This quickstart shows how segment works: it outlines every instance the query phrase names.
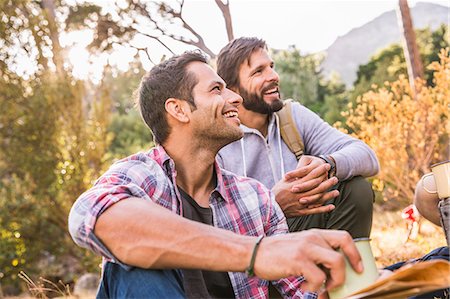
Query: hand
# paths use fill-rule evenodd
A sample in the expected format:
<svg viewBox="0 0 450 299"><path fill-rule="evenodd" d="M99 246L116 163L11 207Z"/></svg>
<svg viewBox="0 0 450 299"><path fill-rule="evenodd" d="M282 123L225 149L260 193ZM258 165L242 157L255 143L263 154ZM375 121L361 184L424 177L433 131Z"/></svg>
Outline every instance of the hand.
<svg viewBox="0 0 450 299"><path fill-rule="evenodd" d="M339 181L334 177L328 179L328 172L330 165L324 162L322 159L310 156L306 156L303 160L303 155L299 162L300 167L287 173L284 178L275 185L272 190L278 203L287 217L295 217L313 214L329 212L334 209L334 205L329 205L323 206L323 204L329 200L338 196L340 192L337 190L327 191Z"/></svg>
<svg viewBox="0 0 450 299"><path fill-rule="evenodd" d="M324 161L324 160L318 157L313 156L309 155L302 155L297 164L297 169L300 168L307 166L309 166L310 171L315 168L327 162Z"/></svg>
<svg viewBox="0 0 450 299"><path fill-rule="evenodd" d="M359 273L363 271L363 268L360 256L350 235L346 231L325 230L314 229L305 231L270 237L263 239L256 257L255 264L255 272L258 277L268 280L273 280L281 277L298 276L302 275L306 278L306 282L301 287L306 291L317 291L322 286L324 281L326 281L326 289L332 289L342 284L345 279L345 267L344 256L334 249L341 248L342 252L347 256L353 268Z"/></svg>

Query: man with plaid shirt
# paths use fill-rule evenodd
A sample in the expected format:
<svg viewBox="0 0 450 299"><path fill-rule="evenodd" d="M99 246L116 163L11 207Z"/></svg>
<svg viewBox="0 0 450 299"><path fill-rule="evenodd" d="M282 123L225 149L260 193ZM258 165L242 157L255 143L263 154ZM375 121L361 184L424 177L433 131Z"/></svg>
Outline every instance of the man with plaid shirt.
<svg viewBox="0 0 450 299"><path fill-rule="evenodd" d="M287 225L283 214L270 191L257 181L237 176L220 168L215 159L217 153L223 146L242 137L237 110L242 101L240 96L225 87L225 83L207 63L206 58L200 52L187 52L157 65L143 78L139 91L139 105L143 119L152 131L158 146L145 153L139 153L117 162L97 180L94 186L79 197L72 208L69 218L69 230L76 244L90 249L104 257L102 279L97 297L102 298L267 298L269 281L287 298L316 298L318 290L323 286L329 289L342 284L344 279L344 256L334 249L341 248L357 271L362 271L360 258L349 234L342 231L316 230L287 234Z"/></svg>

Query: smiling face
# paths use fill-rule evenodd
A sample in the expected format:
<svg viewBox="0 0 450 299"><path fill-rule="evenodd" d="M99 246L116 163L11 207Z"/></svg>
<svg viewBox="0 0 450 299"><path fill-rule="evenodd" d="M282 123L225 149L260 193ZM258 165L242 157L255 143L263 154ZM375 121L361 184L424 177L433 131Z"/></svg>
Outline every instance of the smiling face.
<svg viewBox="0 0 450 299"><path fill-rule="evenodd" d="M192 132L200 141L209 143L208 146L217 146L222 147L229 143L239 139L243 136L243 132L240 128L240 121L238 117L238 111L237 107L242 103L242 98L236 93L225 87L225 83L210 66L205 63L197 62L193 62L188 66L187 70L195 74L198 82L194 87L192 91L193 99L196 107L192 109L190 121L192 126Z"/></svg>
<svg viewBox="0 0 450 299"><path fill-rule="evenodd" d="M283 107L283 103L280 98L279 87L279 75L274 69L274 64L267 51L262 48L258 48L251 54L250 58L241 65L239 71L239 86L237 90L243 99L243 106L248 110L263 114L271 114L274 112L278 111Z"/></svg>

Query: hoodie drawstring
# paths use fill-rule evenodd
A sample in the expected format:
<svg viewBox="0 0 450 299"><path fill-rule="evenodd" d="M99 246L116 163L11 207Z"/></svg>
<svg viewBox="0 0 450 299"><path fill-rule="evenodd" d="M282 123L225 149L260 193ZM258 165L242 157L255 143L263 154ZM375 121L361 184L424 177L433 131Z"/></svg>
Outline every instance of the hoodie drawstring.
<svg viewBox="0 0 450 299"><path fill-rule="evenodd" d="M246 177L247 177L246 163L245 154L245 149L244 142L245 134L240 140L241 148L242 152L243 168L243 176Z"/></svg>
<svg viewBox="0 0 450 299"><path fill-rule="evenodd" d="M274 170L275 165L274 165L272 157L269 155L272 153L268 153L269 157L268 157L270 162L273 176L274 180L277 181L283 179L285 173L284 162L282 151L281 140L281 135L279 127L279 120L278 115L274 114L276 125L277 130L275 138L278 142L278 150L280 165L280 177L276 179L275 168ZM243 170L243 176L247 177L247 168L245 154L245 135L244 133L244 137L240 139L240 142L242 154L242 158L243 164L242 162ZM271 128L270 124L268 130L268 135L270 134ZM266 140L261 134L261 136L264 140L265 143L267 141Z"/></svg>

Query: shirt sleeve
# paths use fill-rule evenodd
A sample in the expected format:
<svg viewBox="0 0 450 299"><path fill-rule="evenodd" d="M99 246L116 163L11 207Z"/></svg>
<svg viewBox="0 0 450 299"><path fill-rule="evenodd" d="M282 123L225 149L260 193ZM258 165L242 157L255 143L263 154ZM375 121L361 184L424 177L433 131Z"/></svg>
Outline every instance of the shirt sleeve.
<svg viewBox="0 0 450 299"><path fill-rule="evenodd" d="M69 215L69 231L75 243L80 246L89 249L110 261L123 265L108 249L95 234L94 230L97 220L101 214L114 204L122 200L132 197L137 197L146 200L153 200L149 197L156 194L155 188L156 184L151 182L157 182L158 170L144 162L135 160L133 161L125 161L116 163L103 175L99 178L92 188L88 190L79 197L73 205Z"/></svg>
<svg viewBox="0 0 450 299"><path fill-rule="evenodd" d="M275 199L274 194L270 191L267 193L270 197L269 204L269 208L268 219L266 229L266 235L270 236L288 233L288 228L285 216ZM290 277L275 281L271 281L274 285L283 296L285 298L292 298L313 299L317 299L317 293L307 292L302 292L301 286L304 281L304 277Z"/></svg>
<svg viewBox="0 0 450 299"><path fill-rule="evenodd" d="M337 171L336 176L341 180L346 180L359 175L365 177L375 176L379 170L379 163L375 153L366 143L340 131L328 124L312 111L298 103L292 105L294 119L301 135L305 146L305 153L316 156L321 155L331 155L335 161Z"/></svg>

